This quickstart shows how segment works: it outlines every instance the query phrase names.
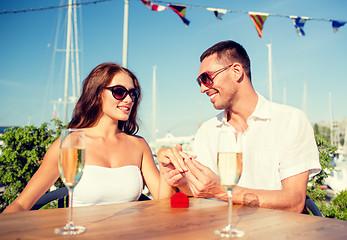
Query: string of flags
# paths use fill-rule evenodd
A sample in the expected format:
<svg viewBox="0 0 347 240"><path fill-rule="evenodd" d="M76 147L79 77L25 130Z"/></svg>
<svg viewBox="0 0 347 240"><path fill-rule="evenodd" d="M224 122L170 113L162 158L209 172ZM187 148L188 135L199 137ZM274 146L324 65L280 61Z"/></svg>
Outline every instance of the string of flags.
<svg viewBox="0 0 347 240"><path fill-rule="evenodd" d="M150 10L155 11L162 11L168 9L168 7L163 6L155 4L154 5L151 1L141 0L143 4L145 4Z"/></svg>
<svg viewBox="0 0 347 240"><path fill-rule="evenodd" d="M333 32L337 33L339 32L339 28L345 25L347 21L341 21L330 19L304 17L285 15L265 13L249 12L237 10L222 9L220 8L205 7L194 5L179 4L169 3L159 0L141 0L142 3L147 6L150 10L155 11L161 11L169 9L173 10L181 19L186 26L189 27L190 21L186 17L186 8L189 7L203 8L214 13L214 14L218 20L222 20L222 16L228 12L232 13L234 12L239 13L248 14L255 25L258 34L262 39L263 35L262 30L264 26L265 20L270 16L285 17L291 19L297 32L299 36L305 36L304 27L307 20L312 20L327 21L332 23ZM53 10L51 9L64 8L71 6L68 4L66 5L54 6L35 8L16 10L7 11L7 10L0 12L0 15L22 13L34 11ZM90 2L76 3L70 5L79 7L78 6L101 3L103 2L114 1L112 0L95 0ZM168 7L160 5L154 3L163 3L169 6Z"/></svg>
<svg viewBox="0 0 347 240"><path fill-rule="evenodd" d="M235 10L224 9L208 7L203 7L195 5L189 5L179 4L167 3L163 1L153 0L141 0L141 2L147 6L150 10L155 11L161 11L169 9L173 10L180 17L184 24L188 27L190 22L186 17L186 7L193 7L202 8L214 13L215 17L220 21L222 20L222 16L229 12L235 12L247 14L249 15L255 26L257 32L260 38L264 37L262 32L266 19L270 16L274 16L290 18L299 36L305 36L304 27L307 20L313 20L328 21L332 23L333 32L337 33L339 32L339 28L345 25L347 21L341 21L329 19L315 18L299 16L284 15L276 14L264 13L254 12L250 12ZM168 7L156 4L155 3L167 4Z"/></svg>

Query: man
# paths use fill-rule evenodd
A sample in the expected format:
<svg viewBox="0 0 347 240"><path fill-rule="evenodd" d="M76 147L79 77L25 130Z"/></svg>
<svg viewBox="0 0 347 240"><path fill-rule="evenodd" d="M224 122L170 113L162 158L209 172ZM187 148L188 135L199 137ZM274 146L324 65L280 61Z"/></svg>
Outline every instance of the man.
<svg viewBox="0 0 347 240"><path fill-rule="evenodd" d="M180 191L192 196L227 200L227 192L221 185L217 173L217 149L218 133L223 125L231 134L231 139L236 142L237 133L242 132L243 154L243 166L242 175L237 186L233 191L233 203L298 212L302 211L305 204L306 190L308 178L316 174L321 170L318 152L314 137L312 126L303 112L290 106L282 105L268 101L254 90L251 80L250 60L244 48L239 44L233 41L225 41L216 44L203 53L200 58L201 64L197 81L200 86L201 93L205 93L217 110L225 110L201 126L197 133L193 145L194 159L183 152L180 146L162 149L158 153L158 159L160 163L162 173L167 181L171 186L178 187Z"/></svg>

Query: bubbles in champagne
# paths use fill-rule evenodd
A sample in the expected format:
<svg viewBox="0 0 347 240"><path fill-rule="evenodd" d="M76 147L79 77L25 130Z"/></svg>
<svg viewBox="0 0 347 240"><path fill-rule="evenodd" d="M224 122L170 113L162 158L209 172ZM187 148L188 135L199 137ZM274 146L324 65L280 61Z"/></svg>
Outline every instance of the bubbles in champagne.
<svg viewBox="0 0 347 240"><path fill-rule="evenodd" d="M217 158L218 169L222 185L227 188L231 188L235 186L238 182L242 172L242 153L238 152L239 153L233 152L219 152Z"/></svg>
<svg viewBox="0 0 347 240"><path fill-rule="evenodd" d="M85 149L73 148L62 148L60 154L59 165L59 169L61 176L62 179L65 185L71 187L75 186L79 181L82 176L83 171L84 159Z"/></svg>

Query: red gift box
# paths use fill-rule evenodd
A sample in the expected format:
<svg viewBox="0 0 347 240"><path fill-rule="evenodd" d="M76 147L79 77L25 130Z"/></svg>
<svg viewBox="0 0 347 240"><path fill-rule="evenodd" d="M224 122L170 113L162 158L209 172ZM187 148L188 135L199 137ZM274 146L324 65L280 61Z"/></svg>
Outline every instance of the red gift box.
<svg viewBox="0 0 347 240"><path fill-rule="evenodd" d="M184 193L178 192L171 197L171 199L170 204L171 202L171 207L176 208L188 208L189 206L189 199Z"/></svg>

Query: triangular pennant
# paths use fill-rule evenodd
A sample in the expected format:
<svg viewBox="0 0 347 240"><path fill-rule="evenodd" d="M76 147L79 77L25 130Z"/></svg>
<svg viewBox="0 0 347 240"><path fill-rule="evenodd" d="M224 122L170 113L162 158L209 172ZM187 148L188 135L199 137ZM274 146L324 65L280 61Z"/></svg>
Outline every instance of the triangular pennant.
<svg viewBox="0 0 347 240"><path fill-rule="evenodd" d="M168 9L168 7L163 6L151 3L151 1L141 0L143 4L145 4L150 10L155 11L162 11Z"/></svg>
<svg viewBox="0 0 347 240"><path fill-rule="evenodd" d="M190 22L189 20L185 18L186 7L185 6L177 5L169 5L169 9L170 8L179 15L179 16L186 26L188 26Z"/></svg>
<svg viewBox="0 0 347 240"><path fill-rule="evenodd" d="M262 32L263 26L265 22L265 21L269 14L267 13L263 13L249 12L249 15L254 23L259 36L260 37L262 38L263 36Z"/></svg>
<svg viewBox="0 0 347 240"><path fill-rule="evenodd" d="M296 29L299 36L305 36L305 33L303 29L304 26L306 21L306 20L310 19L308 17L304 17L290 16L291 20L292 19L294 26Z"/></svg>
<svg viewBox="0 0 347 240"><path fill-rule="evenodd" d="M227 10L225 9L211 8L207 7L209 8L205 8L208 10L214 12L215 15L218 20L222 20L222 17L225 13L226 15Z"/></svg>
<svg viewBox="0 0 347 240"><path fill-rule="evenodd" d="M341 27L345 25L346 23L347 22L333 20L332 22L332 26L335 33L336 33L340 32L338 31L339 27Z"/></svg>

